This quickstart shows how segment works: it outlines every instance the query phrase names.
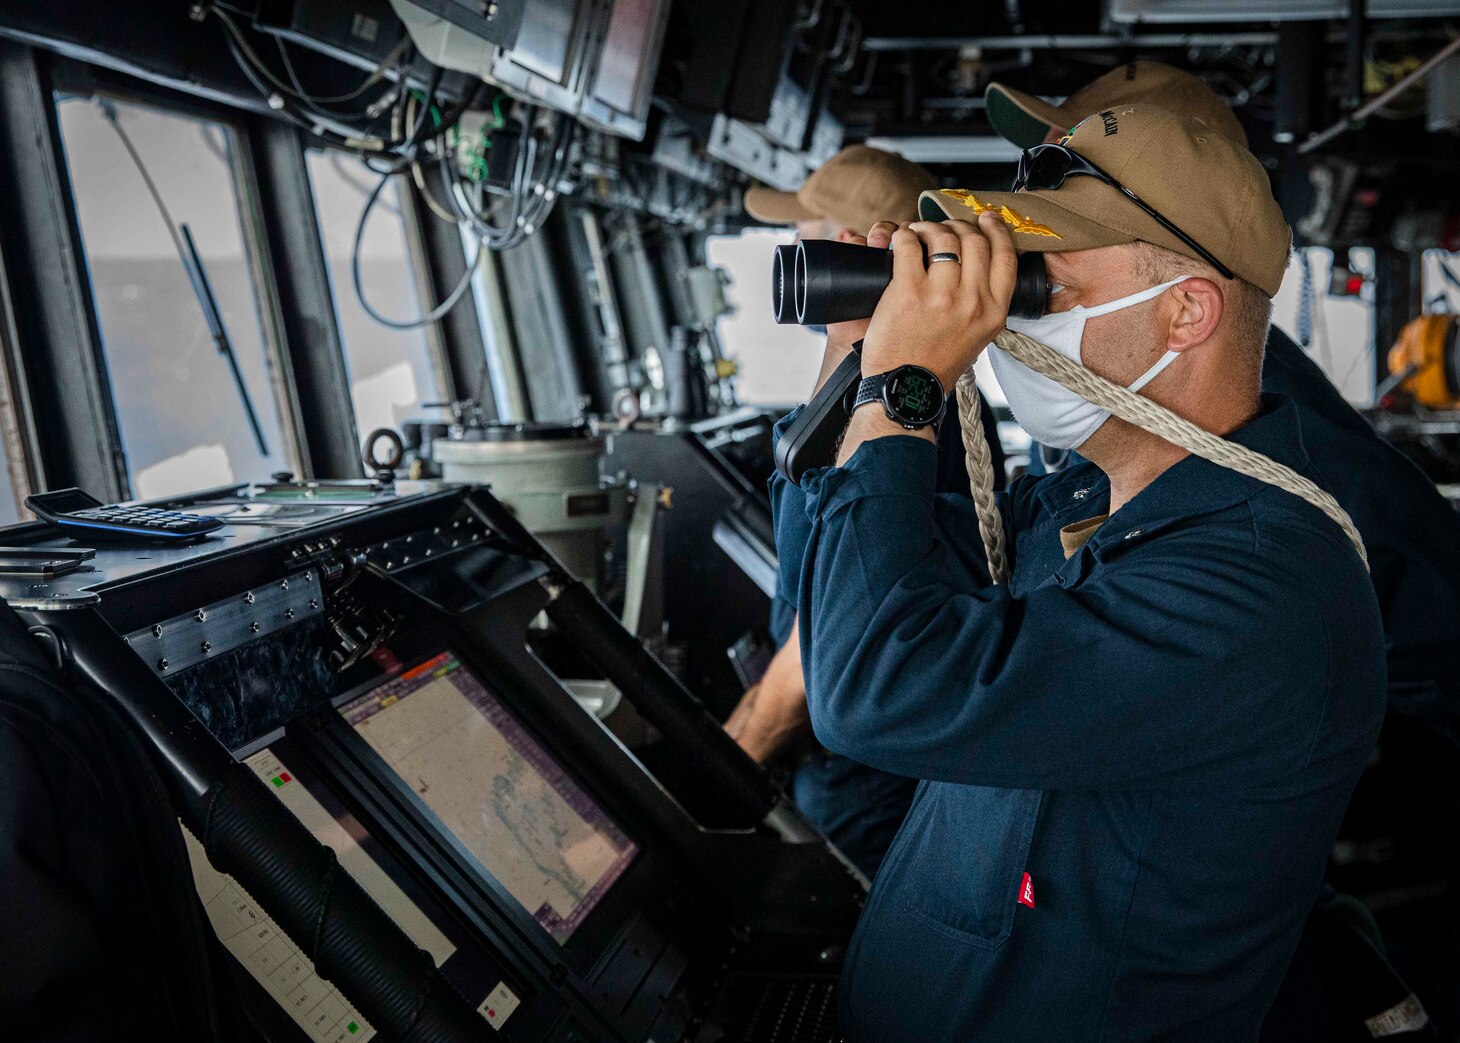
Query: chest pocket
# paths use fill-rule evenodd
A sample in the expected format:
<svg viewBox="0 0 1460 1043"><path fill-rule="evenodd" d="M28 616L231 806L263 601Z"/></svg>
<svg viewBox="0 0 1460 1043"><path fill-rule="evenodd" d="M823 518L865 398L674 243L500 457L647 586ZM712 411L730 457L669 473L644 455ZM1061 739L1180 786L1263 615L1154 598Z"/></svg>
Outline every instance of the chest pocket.
<svg viewBox="0 0 1460 1043"><path fill-rule="evenodd" d="M1005 941L1011 932L1022 881L1042 801L1043 791L1002 789L941 783L927 785L904 825L894 876L901 901L909 912L955 940L991 949Z"/></svg>

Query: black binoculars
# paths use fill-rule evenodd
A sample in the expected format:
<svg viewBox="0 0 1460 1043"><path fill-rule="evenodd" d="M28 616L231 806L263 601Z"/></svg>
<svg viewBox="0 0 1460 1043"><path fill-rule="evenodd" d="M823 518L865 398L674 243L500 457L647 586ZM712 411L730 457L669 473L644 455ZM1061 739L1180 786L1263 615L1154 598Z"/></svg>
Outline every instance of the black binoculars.
<svg viewBox="0 0 1460 1043"><path fill-rule="evenodd" d="M828 240L803 240L791 245L776 247L773 265L773 308L776 322L822 325L870 317L893 276L893 253L888 250ZM1008 314L1020 318L1038 318L1044 314L1048 296L1048 277L1043 253L1019 254L1016 284Z"/></svg>

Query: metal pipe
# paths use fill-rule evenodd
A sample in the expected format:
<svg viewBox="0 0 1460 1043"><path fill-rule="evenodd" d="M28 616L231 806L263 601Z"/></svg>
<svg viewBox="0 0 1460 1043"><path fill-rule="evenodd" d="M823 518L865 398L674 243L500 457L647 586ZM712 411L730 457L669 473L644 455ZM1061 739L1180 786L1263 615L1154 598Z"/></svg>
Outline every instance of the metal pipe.
<svg viewBox="0 0 1460 1043"><path fill-rule="evenodd" d="M1276 72L1276 100L1274 117L1273 140L1287 145L1310 134L1321 119L1324 25L1314 22L1291 22L1280 25Z"/></svg>
<svg viewBox="0 0 1460 1043"><path fill-rule="evenodd" d="M1346 49L1346 89L1345 108L1352 112L1362 104L1364 89L1364 52L1365 42L1366 0L1349 0L1345 45Z"/></svg>
<svg viewBox="0 0 1460 1043"><path fill-rule="evenodd" d="M1251 31L1235 33L1157 33L1120 36L1109 34L1064 34L1005 36L925 37L869 37L863 40L862 50L870 52L887 51L948 50L967 48L990 50L1118 48L1178 48L1209 46L1233 46L1274 44L1277 40L1276 31Z"/></svg>
<svg viewBox="0 0 1460 1043"><path fill-rule="evenodd" d="M1370 115L1434 71L1450 57L1460 51L1460 36L1452 40L1432 57L1393 85L1327 129L1308 138L1297 148L1298 154L1307 154L1362 122Z"/></svg>

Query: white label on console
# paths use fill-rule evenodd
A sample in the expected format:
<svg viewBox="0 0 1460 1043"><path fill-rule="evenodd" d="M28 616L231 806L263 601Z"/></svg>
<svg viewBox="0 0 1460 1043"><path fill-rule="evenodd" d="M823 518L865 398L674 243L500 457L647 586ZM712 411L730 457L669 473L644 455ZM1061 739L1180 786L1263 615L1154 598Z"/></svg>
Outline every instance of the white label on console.
<svg viewBox="0 0 1460 1043"><path fill-rule="evenodd" d="M307 957L295 946L232 877L217 871L210 864L201 845L184 826L183 830L197 890L219 940L303 1029L312 1043L362 1043L375 1035L374 1030L330 983L319 977Z"/></svg>
<svg viewBox="0 0 1460 1043"><path fill-rule="evenodd" d="M500 982L477 1009L487 1022L496 1029L500 1029L519 1005L520 1001L504 982Z"/></svg>

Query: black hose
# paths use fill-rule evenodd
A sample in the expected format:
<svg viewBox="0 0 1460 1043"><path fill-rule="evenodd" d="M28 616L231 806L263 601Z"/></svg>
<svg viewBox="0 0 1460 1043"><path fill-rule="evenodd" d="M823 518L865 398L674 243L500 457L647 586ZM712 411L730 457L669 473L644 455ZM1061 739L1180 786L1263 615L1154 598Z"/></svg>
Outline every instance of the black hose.
<svg viewBox="0 0 1460 1043"><path fill-rule="evenodd" d="M341 988L384 1039L406 1043L461 1043L488 1038L484 1022L438 973L430 956L416 947L340 866L333 851L323 846L247 768L232 762L203 798L202 843L214 868L237 878L313 963L318 974Z"/></svg>
<svg viewBox="0 0 1460 1043"><path fill-rule="evenodd" d="M233 877L315 963L317 969L391 1043L486 1043L494 1035L399 927L338 865L333 852L321 844L248 769L234 761L231 755L104 621L92 612L22 614L27 624L45 624L60 632L78 673L111 700L137 729L167 785L178 817L201 840L213 866Z"/></svg>

